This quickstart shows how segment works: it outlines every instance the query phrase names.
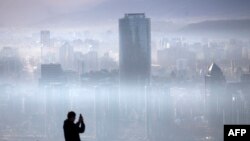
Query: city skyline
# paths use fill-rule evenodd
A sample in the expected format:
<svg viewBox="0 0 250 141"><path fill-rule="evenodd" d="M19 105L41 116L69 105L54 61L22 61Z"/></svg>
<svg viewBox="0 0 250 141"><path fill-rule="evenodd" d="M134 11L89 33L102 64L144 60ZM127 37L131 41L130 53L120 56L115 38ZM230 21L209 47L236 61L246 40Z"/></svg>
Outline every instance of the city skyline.
<svg viewBox="0 0 250 141"><path fill-rule="evenodd" d="M62 127L68 111L75 111L77 115L82 114L86 125L86 131L80 138L85 141L173 141L221 141L223 137L223 124L250 124L250 118L250 63L250 1L244 0L105 0L79 0L75 1L65 0L1 0L0 6L0 141L31 141L38 140L45 141L64 140Z"/></svg>

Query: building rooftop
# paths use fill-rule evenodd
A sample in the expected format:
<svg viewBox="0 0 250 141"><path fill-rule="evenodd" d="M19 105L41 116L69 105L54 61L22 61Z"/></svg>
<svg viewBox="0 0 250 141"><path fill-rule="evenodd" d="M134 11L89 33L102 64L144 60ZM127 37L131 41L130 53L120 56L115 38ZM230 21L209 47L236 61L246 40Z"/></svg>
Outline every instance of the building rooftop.
<svg viewBox="0 0 250 141"><path fill-rule="evenodd" d="M209 67L208 71L208 75L215 76L223 76L223 74L219 66L213 62Z"/></svg>
<svg viewBox="0 0 250 141"><path fill-rule="evenodd" d="M145 13L127 13L126 15L125 13L125 18L145 18Z"/></svg>

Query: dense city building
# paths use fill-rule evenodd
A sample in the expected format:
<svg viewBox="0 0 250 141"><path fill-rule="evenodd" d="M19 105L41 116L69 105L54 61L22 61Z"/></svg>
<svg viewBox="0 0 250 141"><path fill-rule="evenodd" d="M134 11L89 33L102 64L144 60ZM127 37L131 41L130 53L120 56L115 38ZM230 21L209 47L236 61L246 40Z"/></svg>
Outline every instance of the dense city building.
<svg viewBox="0 0 250 141"><path fill-rule="evenodd" d="M225 122L225 118L228 118L229 115L226 107L228 99L228 98L232 98L226 94L225 91L226 81L222 71L218 65L214 63L212 63L209 67L207 75L205 77L206 84L205 84L208 90L206 94L206 99L208 126L212 131L212 136L217 140L222 138L223 128L223 123Z"/></svg>
<svg viewBox="0 0 250 141"><path fill-rule="evenodd" d="M40 32L40 36L41 52L41 63L46 64L59 62L57 60L57 53L58 55L56 48L52 47L52 42L50 32L49 30L43 30Z"/></svg>
<svg viewBox="0 0 250 141"><path fill-rule="evenodd" d="M43 47L50 47L50 31L48 30L42 30L40 33L40 43L41 43Z"/></svg>
<svg viewBox="0 0 250 141"><path fill-rule="evenodd" d="M74 67L74 50L73 46L72 46L68 43L64 43L59 49L59 61L62 66L63 70L72 70L76 69Z"/></svg>
<svg viewBox="0 0 250 141"><path fill-rule="evenodd" d="M57 83L61 84L60 83L64 82L63 72L62 68L60 64L42 64L41 67L41 74L40 83L43 84Z"/></svg>

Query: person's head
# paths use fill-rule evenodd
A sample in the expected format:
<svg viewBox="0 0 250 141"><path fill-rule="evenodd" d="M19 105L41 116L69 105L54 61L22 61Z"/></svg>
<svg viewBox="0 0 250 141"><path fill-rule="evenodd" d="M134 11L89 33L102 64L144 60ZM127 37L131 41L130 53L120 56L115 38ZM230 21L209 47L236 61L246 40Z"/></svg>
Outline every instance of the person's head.
<svg viewBox="0 0 250 141"><path fill-rule="evenodd" d="M70 111L69 113L68 111L67 117L69 120L74 122L76 115L74 111Z"/></svg>

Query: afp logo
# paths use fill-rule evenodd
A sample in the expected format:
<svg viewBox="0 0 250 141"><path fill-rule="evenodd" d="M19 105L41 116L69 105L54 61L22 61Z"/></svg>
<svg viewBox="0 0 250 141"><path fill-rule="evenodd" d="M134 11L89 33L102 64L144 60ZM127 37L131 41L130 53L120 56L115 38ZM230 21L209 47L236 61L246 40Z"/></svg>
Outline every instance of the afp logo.
<svg viewBox="0 0 250 141"><path fill-rule="evenodd" d="M250 139L250 125L224 125L224 141L249 141Z"/></svg>

